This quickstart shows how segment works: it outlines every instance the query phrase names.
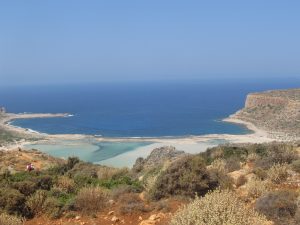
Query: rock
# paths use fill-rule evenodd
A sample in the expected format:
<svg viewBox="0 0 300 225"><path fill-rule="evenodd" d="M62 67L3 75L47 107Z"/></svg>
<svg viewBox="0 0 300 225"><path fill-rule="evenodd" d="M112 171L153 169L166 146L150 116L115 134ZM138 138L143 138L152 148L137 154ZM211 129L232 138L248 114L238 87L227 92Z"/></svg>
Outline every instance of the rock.
<svg viewBox="0 0 300 225"><path fill-rule="evenodd" d="M146 220L141 221L139 225L154 225L158 223L161 219L162 218L165 216L163 213L157 213L159 214L154 214L152 215Z"/></svg>
<svg viewBox="0 0 300 225"><path fill-rule="evenodd" d="M76 216L75 219L78 220L82 217L80 216Z"/></svg>
<svg viewBox="0 0 300 225"><path fill-rule="evenodd" d="M113 216L111 220L111 221L115 223L119 221L119 218L115 216Z"/></svg>
<svg viewBox="0 0 300 225"><path fill-rule="evenodd" d="M156 221L150 220L145 220L141 222L140 221L139 225L155 225L156 223Z"/></svg>
<svg viewBox="0 0 300 225"><path fill-rule="evenodd" d="M138 219L140 220L144 220L143 219L140 215Z"/></svg>
<svg viewBox="0 0 300 225"><path fill-rule="evenodd" d="M109 210L108 215L113 215L114 213L114 211L110 211Z"/></svg>
<svg viewBox="0 0 300 225"><path fill-rule="evenodd" d="M295 121L300 121L300 88L296 89L276 90L257 93L252 93L248 94L245 103L245 107L234 114L231 118L237 119L250 123L254 125L258 128L262 130L266 131L269 137L281 140L292 141L299 140L300 134L300 123Z"/></svg>
<svg viewBox="0 0 300 225"><path fill-rule="evenodd" d="M111 199L108 201L109 205L114 205L115 203L115 201Z"/></svg>
<svg viewBox="0 0 300 225"><path fill-rule="evenodd" d="M183 151L179 151L174 148L176 147L170 146L165 146L158 148L154 149L146 159L140 158L137 159L133 167L133 171L137 172L138 173L142 171L142 170L149 169L156 167L160 164L162 164L166 161L172 161L178 158L187 154Z"/></svg>
<svg viewBox="0 0 300 225"><path fill-rule="evenodd" d="M153 220L154 221L160 219L160 217L156 214L154 214L150 216L148 220Z"/></svg>

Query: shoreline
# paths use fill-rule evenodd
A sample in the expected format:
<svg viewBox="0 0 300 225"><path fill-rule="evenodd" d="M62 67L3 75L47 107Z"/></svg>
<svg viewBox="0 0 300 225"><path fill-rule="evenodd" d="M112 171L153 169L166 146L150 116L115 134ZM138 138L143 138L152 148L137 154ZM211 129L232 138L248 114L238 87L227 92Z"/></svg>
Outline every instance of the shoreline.
<svg viewBox="0 0 300 225"><path fill-rule="evenodd" d="M67 117L71 114L63 113L57 113L53 114L49 113L17 114L11 113L7 113L2 117L0 117L0 128L19 134L23 135L24 139L0 148L4 150L8 150L12 148L17 148L29 144L53 142L61 140L74 140L89 139L100 142L143 142L147 141L155 143L159 143L167 145L185 144L189 143L192 144L219 139L228 141L234 143L258 143L275 141L276 139L269 137L268 132L257 128L256 126L249 122L234 118L230 116L221 121L240 124L245 126L254 133L237 135L235 134L217 134L195 135L176 137L99 137L95 135L73 134L51 134L41 133L24 128L11 125L9 122L13 120L20 119L45 118ZM25 139L36 139L38 140L31 141Z"/></svg>

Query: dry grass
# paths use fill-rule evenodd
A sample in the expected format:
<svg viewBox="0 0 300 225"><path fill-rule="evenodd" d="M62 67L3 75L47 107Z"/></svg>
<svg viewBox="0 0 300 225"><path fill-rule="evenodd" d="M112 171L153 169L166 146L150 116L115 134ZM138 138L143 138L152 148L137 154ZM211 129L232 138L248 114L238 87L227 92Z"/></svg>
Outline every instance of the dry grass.
<svg viewBox="0 0 300 225"><path fill-rule="evenodd" d="M22 219L18 217L6 214L7 213L1 213L0 216L0 225L23 225L24 223Z"/></svg>

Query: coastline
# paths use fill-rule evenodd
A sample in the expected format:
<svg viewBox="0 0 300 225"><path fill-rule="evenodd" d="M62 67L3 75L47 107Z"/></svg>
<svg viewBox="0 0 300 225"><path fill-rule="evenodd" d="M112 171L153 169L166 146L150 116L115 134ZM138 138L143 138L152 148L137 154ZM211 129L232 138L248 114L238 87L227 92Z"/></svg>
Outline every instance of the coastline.
<svg viewBox="0 0 300 225"><path fill-rule="evenodd" d="M91 139L95 141L102 142L143 142L147 141L155 143L160 143L166 145L180 145L189 143L194 144L207 141L219 139L228 141L234 143L255 143L270 142L276 139L269 137L268 132L258 128L250 122L243 121L235 118L231 116L222 120L222 121L232 123L241 124L245 126L254 133L237 135L227 134L211 134L194 136L174 137L124 137L124 138L99 137L91 135L77 134L51 134L41 133L24 128L13 126L9 122L16 119L47 118L62 117L67 117L71 114L63 113L52 114L50 113L24 114L19 114L7 113L2 117L0 117L0 128L20 134L24 136L24 139L17 143L7 146L2 147L2 149L7 150L12 148L16 148L21 147L27 144L39 142L43 143L58 140L72 140ZM29 141L25 139L38 139L34 141Z"/></svg>

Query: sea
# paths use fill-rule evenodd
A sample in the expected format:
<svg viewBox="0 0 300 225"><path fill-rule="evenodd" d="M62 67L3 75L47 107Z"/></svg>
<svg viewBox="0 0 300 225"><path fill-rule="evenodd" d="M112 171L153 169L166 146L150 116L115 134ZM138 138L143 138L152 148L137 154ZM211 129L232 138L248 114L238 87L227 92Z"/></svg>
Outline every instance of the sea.
<svg viewBox="0 0 300 225"><path fill-rule="evenodd" d="M12 121L12 125L29 129L34 131L51 134L83 134L113 138L124 137L145 138L149 137L164 138L176 138L194 135L217 134L246 134L250 132L245 126L223 122L222 119L227 117L243 107L247 93L276 89L295 88L300 86L300 78L289 78L265 79L267 78L249 79L211 79L183 81L103 82L88 84L76 84L17 86L5 86L0 88L0 105L5 107L9 112L20 113L70 113L69 117L60 118L26 119L20 119ZM85 161L116 166L130 166L134 163L135 157L147 155L152 147L159 147L158 143L146 142L99 142L89 139L78 142L66 141L62 143L33 144L26 147L35 148L58 157L78 156ZM222 143L222 140L213 140L208 143L202 143L202 146L207 147ZM185 147L193 152L206 150L198 145Z"/></svg>

